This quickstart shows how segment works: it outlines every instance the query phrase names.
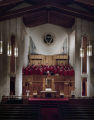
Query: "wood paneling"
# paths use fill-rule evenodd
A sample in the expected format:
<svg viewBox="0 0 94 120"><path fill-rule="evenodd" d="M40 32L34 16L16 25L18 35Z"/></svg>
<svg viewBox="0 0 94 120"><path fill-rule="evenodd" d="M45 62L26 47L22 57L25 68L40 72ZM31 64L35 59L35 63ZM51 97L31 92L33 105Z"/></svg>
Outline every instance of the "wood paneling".
<svg viewBox="0 0 94 120"><path fill-rule="evenodd" d="M70 76L54 75L52 76L48 75L50 76L44 75L23 75L23 95L26 95L26 90L30 90L30 94L32 97L33 92L36 91L37 91L39 96L41 96L41 92L40 91L46 90L44 89L48 86L52 86L51 87L53 91L57 91L58 96L61 90L62 91L63 91L66 97L72 96L71 95L71 90L72 92L75 88L74 80L74 76ZM47 55L49 56L41 55L29 55L29 65L36 64L34 65L40 64L47 65L45 64L50 65L54 65L58 64L58 65L62 64L66 65L64 64L68 64L69 58L68 60L68 55L52 55L54 56ZM49 85L47 85L46 80L50 80L49 83Z"/></svg>
<svg viewBox="0 0 94 120"><path fill-rule="evenodd" d="M54 65L58 64L58 65L62 64L66 65L64 64L68 64L69 58L68 60L68 55L55 55L51 56L37 55L29 55L29 63L30 65L35 64L35 65L40 64L46 65L46 64L50 65Z"/></svg>
<svg viewBox="0 0 94 120"><path fill-rule="evenodd" d="M13 5L24 1L25 0L12 0L14 1L10 0L0 0L0 7L4 7L5 5L5 7L9 5Z"/></svg>
<svg viewBox="0 0 94 120"><path fill-rule="evenodd" d="M61 12L55 10L51 10L47 9L49 10L45 9L44 10L42 9L40 10L35 12L30 14L31 15L25 16L23 17L23 21L26 26L28 27L32 27L43 24L48 23L58 25L69 28L73 26L71 25L73 25L75 21L74 17L69 16ZM62 20L63 18L63 22Z"/></svg>
<svg viewBox="0 0 94 120"><path fill-rule="evenodd" d="M45 75L31 75L33 76L27 75L29 76L24 75L23 78L23 83L22 87L23 85L23 91L22 89L23 93L21 94L26 95L26 91L27 89L30 90L30 94L32 97L32 95L35 90L37 91L39 96L40 96L40 91L41 91L45 90L46 86L46 82L47 76ZM65 76L49 76L49 77L51 81L51 86L52 90L58 91L57 92L58 94L58 96L61 90L63 91L65 96L67 97L71 96L71 90L72 92L75 88L74 76L68 77L70 76L63 77Z"/></svg>
<svg viewBox="0 0 94 120"><path fill-rule="evenodd" d="M79 17L91 20L94 20L94 16L93 12L94 10L93 5L94 7L94 1L92 0L12 0L14 1L10 0L4 0L0 1L0 13L1 17L0 15L0 20L3 20L17 17L21 16L25 16L30 15L27 17L26 16L27 22L30 18L31 22L30 24L30 21L26 23L30 26L31 25L32 27L32 22L33 24L34 22L33 26L36 25L43 24L43 20L44 18L44 23L46 22L47 23L49 20L50 19L50 23L60 25L62 26L63 24L66 28L67 26L69 27L73 22L74 20L75 22L75 17ZM47 19L46 19L47 21L45 21L45 14L40 14L39 17L40 18L34 17L36 18L32 17L32 12L34 14L36 14L36 11L39 11L39 14L41 9L42 10L50 11L52 10L63 14L58 16L60 17L56 17L59 15L55 14L56 15L52 14L54 16L49 16L51 17ZM22 5L20 9L19 4L23 4L27 3L31 5L28 5L28 7ZM75 4L79 7L75 8L74 8L74 4ZM13 10L12 8L16 8L14 7L18 6L18 8ZM71 5L69 8L68 4L72 4ZM40 16L42 17L42 22L40 17ZM68 16L67 18L65 15L65 14ZM48 16L47 13L46 16ZM31 14L31 17L29 17L30 16ZM73 3L73 7L72 5ZM80 8L79 6L80 4ZM41 16L43 15L43 17ZM72 23L71 21L72 19ZM59 18L61 19L58 19ZM33 22L32 21L33 19Z"/></svg>
<svg viewBox="0 0 94 120"><path fill-rule="evenodd" d="M75 0L76 2L84 4L89 6L93 6L94 8L94 1L92 0Z"/></svg>

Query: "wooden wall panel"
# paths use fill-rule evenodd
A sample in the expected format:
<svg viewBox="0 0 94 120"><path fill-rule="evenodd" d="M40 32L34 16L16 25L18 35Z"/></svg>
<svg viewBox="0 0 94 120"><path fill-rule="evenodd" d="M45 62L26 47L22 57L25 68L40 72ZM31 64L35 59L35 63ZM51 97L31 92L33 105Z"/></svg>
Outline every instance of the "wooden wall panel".
<svg viewBox="0 0 94 120"><path fill-rule="evenodd" d="M41 75L23 75L23 95L26 95L26 90L30 90L30 94L32 97L33 92L36 91L37 91L39 96L41 93L39 92L45 90L46 86L47 86L46 83L46 79L50 79L51 81L50 83L52 84L50 85L52 89L53 90L57 91L58 95L60 92L61 91L63 91L66 97L71 95L71 91L75 89L74 82L74 76L64 76L60 75L56 76L56 75L51 76ZM29 63L30 65L35 64L35 65L40 64L46 65L46 64L50 65L54 65L58 64L59 65L63 63L64 65L67 64L68 64L69 58L68 60L68 55L54 55L52 56L48 55L50 56L38 55L29 55Z"/></svg>
<svg viewBox="0 0 94 120"><path fill-rule="evenodd" d="M27 89L30 90L30 95L32 96L33 93L36 89L38 93L38 95L40 95L40 91L41 91L45 90L46 86L45 83L46 85L46 79L49 79L50 78L52 84L51 87L52 85L52 90L58 91L56 92L59 94L61 90L65 93L64 94L66 97L71 96L71 90L72 92L75 88L75 85L74 76L68 77L70 76L66 76L66 77L59 75L61 76L51 76L47 77L46 75L31 75L33 76L29 75L24 75L23 78L23 95L26 95L26 91Z"/></svg>
<svg viewBox="0 0 94 120"><path fill-rule="evenodd" d="M50 65L54 65L59 64L59 65L63 63L64 65L67 64L68 64L69 58L68 60L68 55L55 55L51 56L37 55L29 55L29 64L32 64L30 65L34 64L38 65L36 64L41 64L46 65L46 64Z"/></svg>

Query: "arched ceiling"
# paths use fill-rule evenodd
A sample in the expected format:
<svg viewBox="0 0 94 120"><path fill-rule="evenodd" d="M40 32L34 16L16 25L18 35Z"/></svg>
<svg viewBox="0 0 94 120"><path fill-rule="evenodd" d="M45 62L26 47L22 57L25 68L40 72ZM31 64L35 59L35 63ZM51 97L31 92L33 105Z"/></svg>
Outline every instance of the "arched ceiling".
<svg viewBox="0 0 94 120"><path fill-rule="evenodd" d="M0 0L0 19L1 21L4 20L21 16L23 17L23 21L25 25L30 27L39 25L47 23L55 24L58 25L68 28L72 27L75 21L75 17L79 17L85 19L94 21L94 1L92 0Z"/></svg>

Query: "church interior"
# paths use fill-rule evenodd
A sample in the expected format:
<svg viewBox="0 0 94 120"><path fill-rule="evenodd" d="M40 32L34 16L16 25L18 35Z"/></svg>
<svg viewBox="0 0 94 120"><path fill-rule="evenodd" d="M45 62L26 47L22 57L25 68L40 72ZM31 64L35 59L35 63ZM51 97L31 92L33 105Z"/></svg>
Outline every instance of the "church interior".
<svg viewBox="0 0 94 120"><path fill-rule="evenodd" d="M5 120L9 119L10 120L18 119L23 120L27 119L30 120L94 120L94 66L94 4L94 0L12 0L0 0L0 119Z"/></svg>

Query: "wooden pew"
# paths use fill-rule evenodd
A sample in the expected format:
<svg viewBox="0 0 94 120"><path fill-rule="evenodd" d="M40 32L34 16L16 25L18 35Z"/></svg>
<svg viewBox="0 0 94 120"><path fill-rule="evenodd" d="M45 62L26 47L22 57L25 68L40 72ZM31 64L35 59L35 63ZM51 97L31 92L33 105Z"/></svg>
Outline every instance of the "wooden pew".
<svg viewBox="0 0 94 120"><path fill-rule="evenodd" d="M78 105L77 103L78 101L75 100L75 103L70 103L70 100L69 103L60 105L59 108L59 112L60 120L64 120L62 119L67 120L94 120L94 102L93 104L91 103L92 104L88 103L90 104L85 103L83 104L79 102L79 103ZM89 101L88 98L87 101ZM84 99L83 100L84 102Z"/></svg>
<svg viewBox="0 0 94 120"><path fill-rule="evenodd" d="M25 119L30 120L40 120L40 106L36 105L38 106L34 105L36 106L32 105L31 107L31 105L17 104L4 104L0 105L0 120L27 120Z"/></svg>

